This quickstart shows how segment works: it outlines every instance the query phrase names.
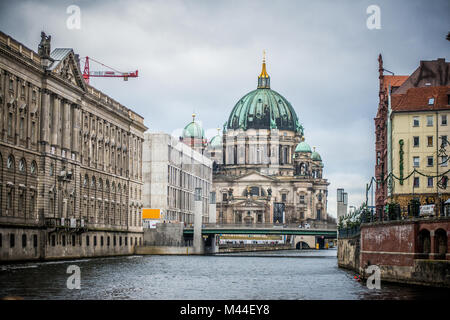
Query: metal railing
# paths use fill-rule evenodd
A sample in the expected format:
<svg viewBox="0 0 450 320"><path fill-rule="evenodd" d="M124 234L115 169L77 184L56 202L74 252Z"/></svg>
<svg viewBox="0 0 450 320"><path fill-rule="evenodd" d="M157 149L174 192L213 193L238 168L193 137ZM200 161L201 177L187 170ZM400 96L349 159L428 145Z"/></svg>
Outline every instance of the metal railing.
<svg viewBox="0 0 450 320"><path fill-rule="evenodd" d="M360 227L358 226L350 228L343 228L338 230L338 237L341 238L349 238L357 236L360 234Z"/></svg>
<svg viewBox="0 0 450 320"><path fill-rule="evenodd" d="M420 206L415 206L410 205L406 207L397 206L388 211L376 212L372 210L361 214L361 223L366 223L388 221L416 220L425 219L446 219L450 218L450 213L448 210L444 210L438 213L434 212L429 214L420 214Z"/></svg>

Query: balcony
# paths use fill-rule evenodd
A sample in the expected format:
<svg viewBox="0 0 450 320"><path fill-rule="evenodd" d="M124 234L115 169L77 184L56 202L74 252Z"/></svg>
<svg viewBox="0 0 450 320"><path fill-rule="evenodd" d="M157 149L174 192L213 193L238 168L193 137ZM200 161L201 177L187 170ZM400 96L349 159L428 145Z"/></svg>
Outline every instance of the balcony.
<svg viewBox="0 0 450 320"><path fill-rule="evenodd" d="M45 225L47 229L53 228L56 230L55 231L63 229L67 231L81 233L87 231L87 224L85 219L67 218L45 218Z"/></svg>

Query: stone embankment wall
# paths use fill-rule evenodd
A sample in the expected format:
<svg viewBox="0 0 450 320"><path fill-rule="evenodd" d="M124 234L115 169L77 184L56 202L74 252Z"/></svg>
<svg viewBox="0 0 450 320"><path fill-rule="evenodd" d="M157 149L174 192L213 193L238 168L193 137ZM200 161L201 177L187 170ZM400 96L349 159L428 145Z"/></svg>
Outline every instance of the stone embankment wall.
<svg viewBox="0 0 450 320"><path fill-rule="evenodd" d="M163 246L184 247L188 246L184 240L183 233L184 225L180 223L157 223L156 228L148 229L144 229L144 246Z"/></svg>
<svg viewBox="0 0 450 320"><path fill-rule="evenodd" d="M139 246L141 247L136 247L135 252L136 254L147 255L189 255L196 254L193 248L193 247L171 246Z"/></svg>
<svg viewBox="0 0 450 320"><path fill-rule="evenodd" d="M449 253L450 241L450 218L430 218L422 219L378 222L361 225L361 267L365 268L369 265L376 265L380 267L382 280L415 284L450 287L450 257Z"/></svg>
<svg viewBox="0 0 450 320"><path fill-rule="evenodd" d="M364 279L370 275L365 273L367 266L374 265L380 267L382 281L396 282L441 287L450 287L450 218L437 218L389 221L361 224L360 236L352 238L338 238L338 263L339 267L347 268L359 273Z"/></svg>
<svg viewBox="0 0 450 320"><path fill-rule="evenodd" d="M339 238L338 241L338 247L337 245L338 251L337 253L338 257L338 266L344 268L352 270L359 273L360 269L360 237L358 234L357 236L346 238Z"/></svg>

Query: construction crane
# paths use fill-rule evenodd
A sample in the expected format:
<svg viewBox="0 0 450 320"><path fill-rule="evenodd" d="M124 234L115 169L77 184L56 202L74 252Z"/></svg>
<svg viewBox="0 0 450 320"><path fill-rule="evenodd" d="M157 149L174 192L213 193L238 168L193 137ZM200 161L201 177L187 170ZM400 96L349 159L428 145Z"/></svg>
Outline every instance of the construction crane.
<svg viewBox="0 0 450 320"><path fill-rule="evenodd" d="M137 70L133 72L121 72L98 61L94 59L87 56L85 58L85 62L83 74L83 77L88 85L89 83L89 79L92 77L120 77L124 79L124 81L128 81L128 78L134 78L138 77L138 70ZM91 60L105 67L113 71L90 71L90 67L89 62Z"/></svg>

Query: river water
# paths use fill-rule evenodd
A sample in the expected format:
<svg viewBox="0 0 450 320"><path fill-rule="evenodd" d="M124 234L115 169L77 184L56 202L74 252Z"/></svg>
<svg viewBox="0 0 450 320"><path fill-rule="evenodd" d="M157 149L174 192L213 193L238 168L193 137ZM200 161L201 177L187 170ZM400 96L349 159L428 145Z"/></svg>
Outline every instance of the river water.
<svg viewBox="0 0 450 320"><path fill-rule="evenodd" d="M450 290L388 284L381 282L381 290L369 290L365 284L354 279L355 274L337 267L336 249L329 250L298 250L226 254L211 256L136 256L82 259L78 260L7 265L0 265L0 297L13 296L29 299L166 299L175 300L182 299L205 300L228 299L309 299L430 299L449 298ZM67 288L67 280L69 276L66 269L71 265L77 265L80 269L80 290Z"/></svg>

